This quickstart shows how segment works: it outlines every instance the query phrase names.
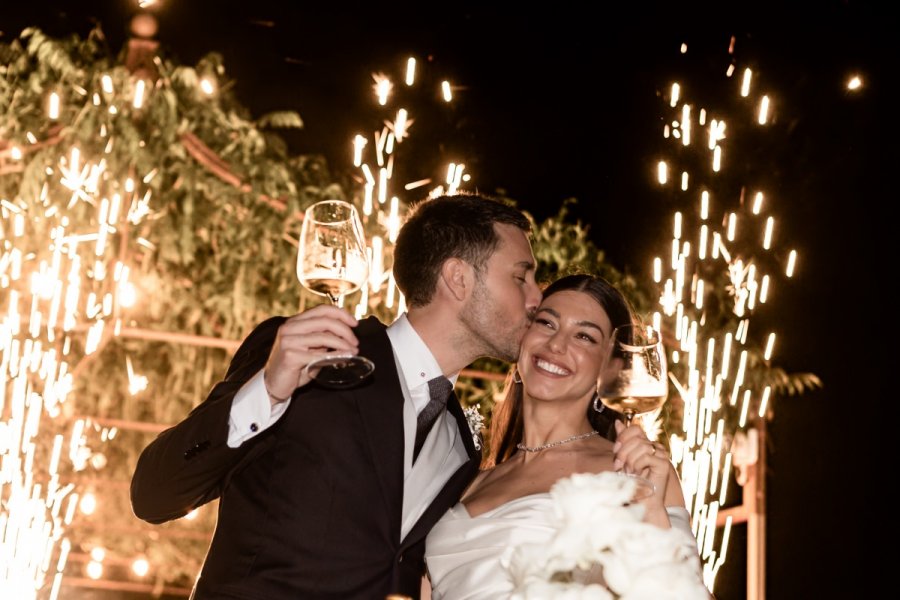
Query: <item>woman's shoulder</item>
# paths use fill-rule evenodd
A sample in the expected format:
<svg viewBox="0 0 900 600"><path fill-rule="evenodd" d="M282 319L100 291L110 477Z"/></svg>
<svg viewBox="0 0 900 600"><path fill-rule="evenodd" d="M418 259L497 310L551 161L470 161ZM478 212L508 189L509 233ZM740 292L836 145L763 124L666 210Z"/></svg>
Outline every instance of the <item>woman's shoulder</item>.
<svg viewBox="0 0 900 600"><path fill-rule="evenodd" d="M599 435L590 438L589 443L584 446L590 453L597 454L612 454L615 442Z"/></svg>
<svg viewBox="0 0 900 600"><path fill-rule="evenodd" d="M577 469L580 472L600 473L606 471L614 470L613 465L614 459L613 442L603 437L598 436L591 439L589 444L585 444L579 454Z"/></svg>

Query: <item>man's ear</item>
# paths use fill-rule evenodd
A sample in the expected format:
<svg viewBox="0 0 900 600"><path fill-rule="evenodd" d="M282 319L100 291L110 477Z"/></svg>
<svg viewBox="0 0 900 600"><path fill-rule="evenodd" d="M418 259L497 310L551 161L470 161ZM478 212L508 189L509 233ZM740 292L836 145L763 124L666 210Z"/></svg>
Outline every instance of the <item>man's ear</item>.
<svg viewBox="0 0 900 600"><path fill-rule="evenodd" d="M474 288L474 270L468 263L458 258L450 258L445 261L441 268L440 283L452 297L459 301L465 300Z"/></svg>

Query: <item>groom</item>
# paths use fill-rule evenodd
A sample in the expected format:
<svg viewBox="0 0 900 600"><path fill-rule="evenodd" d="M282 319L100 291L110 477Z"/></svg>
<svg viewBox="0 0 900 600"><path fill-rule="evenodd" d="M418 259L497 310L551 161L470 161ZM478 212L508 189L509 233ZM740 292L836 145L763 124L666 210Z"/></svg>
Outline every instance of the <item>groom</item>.
<svg viewBox="0 0 900 600"><path fill-rule="evenodd" d="M184 421L160 434L142 453L132 480L131 495L135 515L154 524L176 519L218 497L218 524L192 598L225 598L261 600L328 598L380 600L392 592L419 598L425 536L442 514L455 503L481 463L462 410L451 390L459 371L479 357L490 356L512 361L541 297L534 278L535 263L528 238L529 222L518 210L486 198L473 195L435 198L417 205L401 230L394 251L394 275L410 309L387 328L373 317L357 323L346 311L325 305L288 318L276 317L263 322L241 343L223 380ZM309 381L303 367L326 350L358 352L375 362L375 373L354 389L329 390Z"/></svg>

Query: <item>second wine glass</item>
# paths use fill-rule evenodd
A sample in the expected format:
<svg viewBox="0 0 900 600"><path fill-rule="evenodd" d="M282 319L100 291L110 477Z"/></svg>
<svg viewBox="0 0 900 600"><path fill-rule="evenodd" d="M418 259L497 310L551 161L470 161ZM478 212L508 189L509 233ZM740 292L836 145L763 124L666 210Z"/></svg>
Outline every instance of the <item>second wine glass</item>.
<svg viewBox="0 0 900 600"><path fill-rule="evenodd" d="M604 405L623 414L626 426L630 426L634 417L661 408L668 394L667 369L665 351L660 333L653 327L632 324L618 327L614 330L609 342L602 370L599 399ZM645 478L636 476L639 496L653 494L654 485Z"/></svg>
<svg viewBox="0 0 900 600"><path fill-rule="evenodd" d="M305 212L300 237L297 264L297 275L301 284L310 291L327 297L333 305L338 305L342 296L354 292L367 283L369 270L362 225L356 208L347 202L339 200L325 200L311 205ZM306 368L310 376L318 382L329 387L347 387L359 383L374 371L374 364L365 357L349 354L341 354L324 357L310 363Z"/></svg>

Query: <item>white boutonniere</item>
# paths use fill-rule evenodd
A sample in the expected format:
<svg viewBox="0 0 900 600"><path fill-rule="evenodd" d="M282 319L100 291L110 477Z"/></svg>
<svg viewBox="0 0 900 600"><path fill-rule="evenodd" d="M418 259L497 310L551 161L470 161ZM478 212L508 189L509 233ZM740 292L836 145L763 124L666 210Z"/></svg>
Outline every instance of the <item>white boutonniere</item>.
<svg viewBox="0 0 900 600"><path fill-rule="evenodd" d="M484 427L484 418L480 412L480 403L473 406L469 406L463 410L468 425L473 437L473 443L476 450L481 450L482 446L482 431Z"/></svg>

